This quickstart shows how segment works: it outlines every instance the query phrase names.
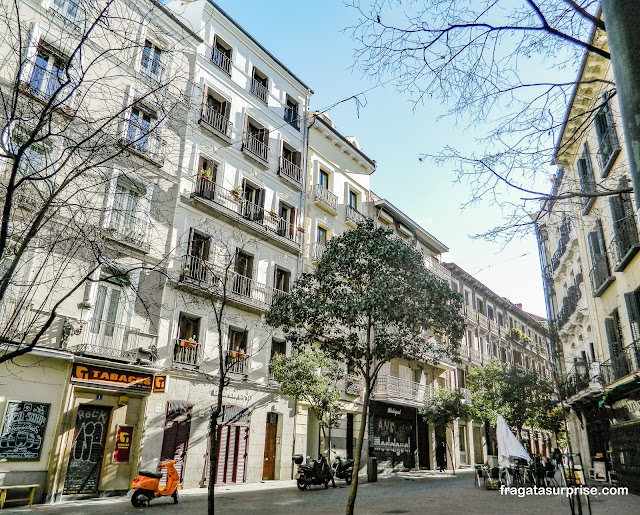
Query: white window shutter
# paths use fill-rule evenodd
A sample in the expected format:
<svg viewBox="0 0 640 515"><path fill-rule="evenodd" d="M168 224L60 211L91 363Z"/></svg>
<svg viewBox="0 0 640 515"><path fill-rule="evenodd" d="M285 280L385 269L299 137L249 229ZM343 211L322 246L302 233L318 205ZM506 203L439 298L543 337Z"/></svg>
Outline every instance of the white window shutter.
<svg viewBox="0 0 640 515"><path fill-rule="evenodd" d="M42 34L41 29L37 23L34 23L32 27L28 45L24 58L20 75L20 82L28 82L31 76L35 63L39 45Z"/></svg>
<svg viewBox="0 0 640 515"><path fill-rule="evenodd" d="M132 110L135 100L135 90L132 86L128 86L127 96L126 101L123 120L122 137L124 139L126 139L128 128L128 123L130 119Z"/></svg>
<svg viewBox="0 0 640 515"><path fill-rule="evenodd" d="M152 203L153 193L153 185L150 181L145 181L146 192L145 197L144 205L142 211L142 217L141 221L143 225L143 230L146 234L150 219L150 211Z"/></svg>
<svg viewBox="0 0 640 515"><path fill-rule="evenodd" d="M105 213L103 225L104 228L108 228L111 221L112 216L118 179L119 173L117 169L113 171L111 179L110 179L105 208Z"/></svg>

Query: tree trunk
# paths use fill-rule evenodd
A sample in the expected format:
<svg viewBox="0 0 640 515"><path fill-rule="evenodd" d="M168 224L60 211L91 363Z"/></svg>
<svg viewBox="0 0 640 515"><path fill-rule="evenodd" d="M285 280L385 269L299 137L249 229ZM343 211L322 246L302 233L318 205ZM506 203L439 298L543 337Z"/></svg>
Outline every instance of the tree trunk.
<svg viewBox="0 0 640 515"><path fill-rule="evenodd" d="M219 363L220 363L217 395L215 407L212 411L211 415L210 428L209 465L208 500L208 514L213 515L215 511L214 504L214 490L215 478L217 474L218 456L218 450L217 421L222 410L223 394L226 376L226 364L224 360L224 355L221 325L221 316L217 319L218 347Z"/></svg>
<svg viewBox="0 0 640 515"><path fill-rule="evenodd" d="M361 412L362 414L362 418L358 435L354 460L354 466L352 474L352 481L348 501L346 508L346 514L351 515L354 513L354 509L357 492L358 482L358 477L361 459L361 454L367 421L368 408L370 396L371 387L367 381L365 381L365 393Z"/></svg>
<svg viewBox="0 0 640 515"><path fill-rule="evenodd" d="M640 87L640 40L637 29L637 14L640 10L640 0L602 0L601 3L615 81L615 86L620 107L624 136L636 206L640 208Z"/></svg>

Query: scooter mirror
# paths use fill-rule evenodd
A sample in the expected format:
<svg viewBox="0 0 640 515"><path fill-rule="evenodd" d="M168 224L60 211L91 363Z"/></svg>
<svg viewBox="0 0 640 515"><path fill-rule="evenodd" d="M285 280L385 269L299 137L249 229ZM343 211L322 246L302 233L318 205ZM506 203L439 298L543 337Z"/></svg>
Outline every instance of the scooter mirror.
<svg viewBox="0 0 640 515"><path fill-rule="evenodd" d="M154 457L153 462L158 462L159 460L159 458L155 458Z"/></svg>

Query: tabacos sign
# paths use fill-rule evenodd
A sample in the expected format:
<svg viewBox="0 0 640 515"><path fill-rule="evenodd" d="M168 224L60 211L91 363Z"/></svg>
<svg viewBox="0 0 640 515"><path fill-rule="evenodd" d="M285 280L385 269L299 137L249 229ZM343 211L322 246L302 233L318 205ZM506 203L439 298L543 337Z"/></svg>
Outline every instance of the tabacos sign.
<svg viewBox="0 0 640 515"><path fill-rule="evenodd" d="M72 372L71 381L78 382L106 385L135 390L151 392L154 383L154 375L141 373L125 370L119 370L103 367L81 364L74 364Z"/></svg>

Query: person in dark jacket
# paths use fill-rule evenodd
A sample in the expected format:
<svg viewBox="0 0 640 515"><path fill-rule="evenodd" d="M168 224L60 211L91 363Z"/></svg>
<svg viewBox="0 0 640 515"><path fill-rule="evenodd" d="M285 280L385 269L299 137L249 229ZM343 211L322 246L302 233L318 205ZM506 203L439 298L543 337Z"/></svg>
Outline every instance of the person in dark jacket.
<svg viewBox="0 0 640 515"><path fill-rule="evenodd" d="M557 447L553 450L551 458L555 461L557 466L563 465L562 464L562 453Z"/></svg>
<svg viewBox="0 0 640 515"><path fill-rule="evenodd" d="M436 462L438 467L441 472L445 470L446 464L446 450L444 442L440 441L437 445L435 450L436 456Z"/></svg>

